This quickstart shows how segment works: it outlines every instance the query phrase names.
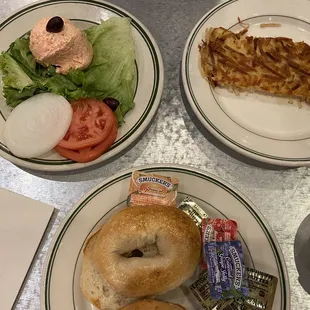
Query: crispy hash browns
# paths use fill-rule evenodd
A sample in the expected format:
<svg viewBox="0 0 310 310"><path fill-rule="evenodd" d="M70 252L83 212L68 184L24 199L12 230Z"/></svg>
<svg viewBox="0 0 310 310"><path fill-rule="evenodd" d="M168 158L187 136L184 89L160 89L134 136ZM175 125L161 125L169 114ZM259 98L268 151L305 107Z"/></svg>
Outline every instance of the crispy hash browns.
<svg viewBox="0 0 310 310"><path fill-rule="evenodd" d="M219 28L210 28L206 30L205 39L199 47L201 58L201 65L203 73L213 87L218 86L236 90L261 91L272 94L298 98L305 101L310 101L310 46L303 42L295 42L291 39L283 37L260 37L246 36L247 28L236 34L221 27Z"/></svg>

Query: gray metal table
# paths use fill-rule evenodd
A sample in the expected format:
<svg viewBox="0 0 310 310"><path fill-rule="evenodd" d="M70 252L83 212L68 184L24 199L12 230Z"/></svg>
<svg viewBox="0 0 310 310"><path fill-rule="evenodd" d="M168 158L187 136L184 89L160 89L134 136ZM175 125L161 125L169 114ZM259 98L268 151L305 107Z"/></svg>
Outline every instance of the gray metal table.
<svg viewBox="0 0 310 310"><path fill-rule="evenodd" d="M161 49L165 66L165 86L160 108L156 117L146 134L130 150L107 165L91 170L67 174L50 174L25 171L13 165L4 159L0 159L0 186L52 205L59 210L51 228L41 247L15 309L40 309L40 288L41 270L48 247L55 231L66 214L87 191L109 176L120 170L144 164L159 163L178 163L200 168L224 179L242 191L261 211L268 220L278 239L285 257L289 273L292 292L292 309L306 310L310 308L310 296L306 291L310 292L310 216L305 220L310 211L310 170L306 168L292 169L284 169L268 166L253 162L227 149L205 131L193 115L183 95L180 80L180 65L184 44L191 29L203 14L221 1L214 0L148 0L112 0L112 2L128 10L144 23L156 39ZM0 7L0 19L4 18L14 10L34 1L32 0L2 0ZM296 267L295 258L301 279ZM305 286L304 290L299 282Z"/></svg>

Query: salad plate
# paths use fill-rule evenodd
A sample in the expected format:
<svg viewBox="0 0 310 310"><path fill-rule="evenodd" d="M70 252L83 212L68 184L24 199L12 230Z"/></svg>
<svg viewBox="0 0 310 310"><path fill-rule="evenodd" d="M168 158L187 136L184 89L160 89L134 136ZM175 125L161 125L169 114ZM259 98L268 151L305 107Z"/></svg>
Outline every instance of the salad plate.
<svg viewBox="0 0 310 310"><path fill-rule="evenodd" d="M288 98L252 92L234 93L219 87L212 87L203 76L201 71L199 51L198 46L202 43L206 29L212 27L222 27L236 33L248 27L247 35L257 37L283 37L290 38L295 42L301 42L310 43L310 26L309 19L305 13L310 7L310 2L305 0L289 1L276 0L272 1L264 0L260 1L250 0L229 0L217 6L203 16L193 29L187 41L184 51L182 63L182 78L187 98L192 109L205 128L227 146L240 153L253 159L271 164L287 166L302 166L310 164L310 125L309 121L310 107L308 103L295 101ZM270 23L271 27L264 27Z"/></svg>
<svg viewBox="0 0 310 310"><path fill-rule="evenodd" d="M65 171L78 169L104 162L129 147L142 133L147 128L156 112L159 105L163 87L164 75L163 64L161 54L157 45L154 39L147 29L133 16L124 10L114 5L107 2L91 0L75 1L58 1L48 0L34 3L21 9L14 13L0 24L0 32L1 38L0 47L0 51L6 51L14 40L21 37L34 27L35 23L40 19L49 16L61 16L71 20L79 29L84 30L116 16L121 17L127 17L131 19L132 34L135 46L135 59L137 78L134 99L135 107L125 115L124 122L119 128L116 140L106 153L105 153L98 158L88 163L77 163L69 159L64 158L59 155L53 150L43 155L36 158L20 158L11 153L4 140L3 136L1 135L7 118L10 114L11 110L6 104L5 99L1 93L0 100L0 155L6 159L19 166L35 170L54 171Z"/></svg>
<svg viewBox="0 0 310 310"><path fill-rule="evenodd" d="M67 309L92 310L92 306L82 295L79 283L82 269L83 247L89 235L103 225L112 216L127 205L126 203L130 181L133 170L127 170L111 177L93 189L80 200L68 215L56 233L46 258L41 283L41 310ZM185 196L189 196L211 217L235 219L238 224L239 235L243 246L245 265L273 275L279 278L273 308L275 310L290 310L290 291L288 277L284 259L275 236L268 224L257 208L245 197L238 191L226 182L199 170L180 166L165 164L167 165L155 165L136 168L140 171L177 178L179 182L177 204L181 203ZM202 309L185 287L182 286L158 298L180 304L189 310ZM185 285L190 284L195 280L191 279Z"/></svg>

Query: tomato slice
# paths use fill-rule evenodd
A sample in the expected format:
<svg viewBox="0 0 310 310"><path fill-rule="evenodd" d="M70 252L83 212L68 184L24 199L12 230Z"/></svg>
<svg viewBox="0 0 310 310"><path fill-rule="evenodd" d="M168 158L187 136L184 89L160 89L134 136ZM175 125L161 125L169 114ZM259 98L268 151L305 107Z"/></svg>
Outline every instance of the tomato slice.
<svg viewBox="0 0 310 310"><path fill-rule="evenodd" d="M59 142L58 146L64 148L71 150L78 150L84 148L91 147L100 143L106 139L110 133L115 120L115 117L111 109L103 102L96 99L84 98L79 100L73 101L71 103L73 110L72 122L64 138Z"/></svg>
<svg viewBox="0 0 310 310"><path fill-rule="evenodd" d="M108 137L103 141L99 144L95 146L81 149L76 151L67 149L59 146L57 146L54 148L58 154L59 153L62 157L68 158L80 163L84 163L92 161L96 159L102 155L114 142L116 140L118 128L116 118L114 117L115 122L114 123L112 127L112 129Z"/></svg>

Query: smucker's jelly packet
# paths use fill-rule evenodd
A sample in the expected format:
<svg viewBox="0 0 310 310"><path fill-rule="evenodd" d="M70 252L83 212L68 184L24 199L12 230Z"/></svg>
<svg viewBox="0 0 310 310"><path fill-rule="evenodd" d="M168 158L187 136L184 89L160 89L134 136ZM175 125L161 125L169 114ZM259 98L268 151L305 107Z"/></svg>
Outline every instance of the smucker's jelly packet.
<svg viewBox="0 0 310 310"><path fill-rule="evenodd" d="M158 205L171 206L176 207L176 202L178 186L179 182L177 178L165 176L158 175L150 173L146 173L138 171L134 171L131 178L130 183L129 194L127 200L127 205L130 206L138 205L143 206Z"/></svg>
<svg viewBox="0 0 310 310"><path fill-rule="evenodd" d="M203 246L208 242L220 242L236 240L238 239L238 226L236 221L228 219L202 219L202 242ZM204 255L201 266L203 270L207 270L207 263L205 257L205 252ZM205 250L205 247L202 248Z"/></svg>
<svg viewBox="0 0 310 310"><path fill-rule="evenodd" d="M201 226L203 219L208 219L209 217L207 213L200 207L188 196L184 198L184 199L178 206L178 208L185 212L186 214L190 216L198 227L201 228Z"/></svg>
<svg viewBox="0 0 310 310"><path fill-rule="evenodd" d="M216 300L222 299L244 297L249 295L249 292L243 256L242 243L238 240L233 241L219 242L212 242L204 244L205 250L205 255L207 260L211 297Z"/></svg>

